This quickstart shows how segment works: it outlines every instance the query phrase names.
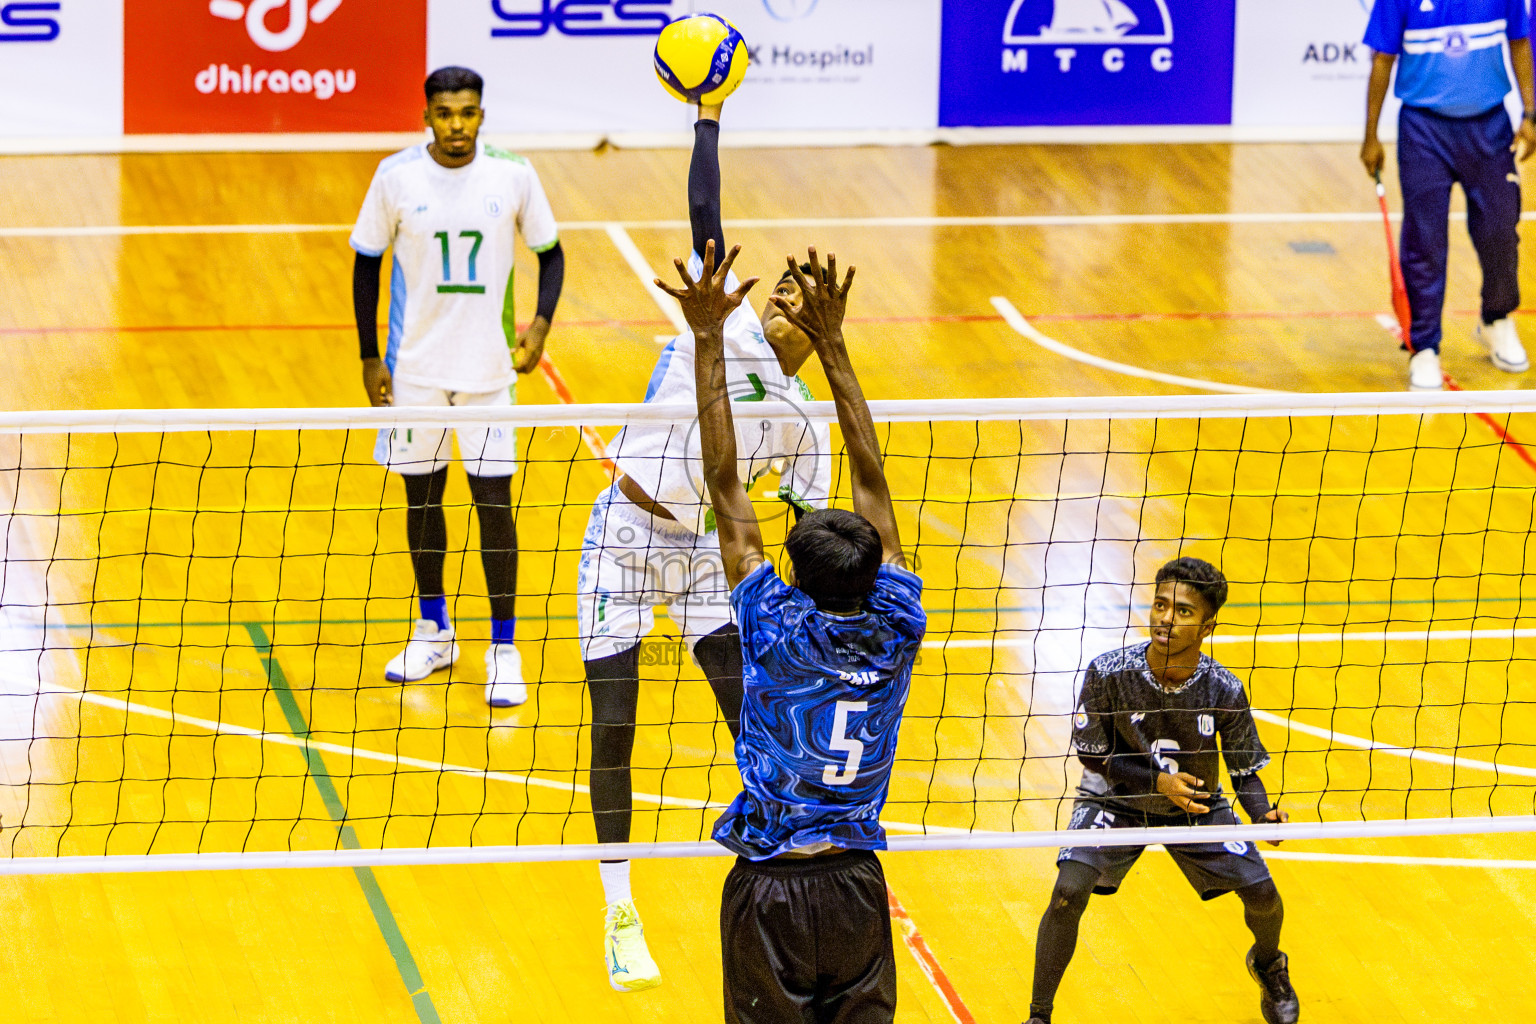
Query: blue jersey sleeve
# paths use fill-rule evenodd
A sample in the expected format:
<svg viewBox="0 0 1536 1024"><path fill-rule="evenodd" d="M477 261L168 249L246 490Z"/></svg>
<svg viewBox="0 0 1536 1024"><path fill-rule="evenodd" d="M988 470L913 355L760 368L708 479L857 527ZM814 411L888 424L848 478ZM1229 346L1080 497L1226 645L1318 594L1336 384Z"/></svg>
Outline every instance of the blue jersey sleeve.
<svg viewBox="0 0 1536 1024"><path fill-rule="evenodd" d="M1530 34L1530 20L1527 5L1527 0L1507 0L1506 29L1506 39L1513 40L1528 38Z"/></svg>
<svg viewBox="0 0 1536 1024"><path fill-rule="evenodd" d="M921 603L923 583L920 577L905 569L887 563L881 565L873 588L865 603L867 608L877 615L902 637L911 641L920 642L926 633L926 615Z"/></svg>
<svg viewBox="0 0 1536 1024"><path fill-rule="evenodd" d="M1363 42L1368 47L1378 53L1397 55L1401 53L1403 34L1406 28L1408 9L1406 0L1376 0L1372 8ZM1521 4L1524 0L1511 0L1515 4Z"/></svg>
<svg viewBox="0 0 1536 1024"><path fill-rule="evenodd" d="M783 612L792 606L798 593L778 576L771 562L765 561L744 578L731 593L730 599L737 618L745 660L755 662L780 639L784 630Z"/></svg>

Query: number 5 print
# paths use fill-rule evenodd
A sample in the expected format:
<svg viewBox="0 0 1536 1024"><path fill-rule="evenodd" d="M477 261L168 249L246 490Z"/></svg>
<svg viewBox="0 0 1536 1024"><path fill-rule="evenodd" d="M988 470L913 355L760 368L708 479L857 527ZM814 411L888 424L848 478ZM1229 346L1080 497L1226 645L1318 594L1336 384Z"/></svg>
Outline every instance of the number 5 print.
<svg viewBox="0 0 1536 1024"><path fill-rule="evenodd" d="M854 782L863 752L863 743L847 736L848 717L851 713L864 712L867 708L867 702L837 701L830 745L833 751L847 751L848 758L841 770L834 764L825 765L822 776L823 785L846 786Z"/></svg>

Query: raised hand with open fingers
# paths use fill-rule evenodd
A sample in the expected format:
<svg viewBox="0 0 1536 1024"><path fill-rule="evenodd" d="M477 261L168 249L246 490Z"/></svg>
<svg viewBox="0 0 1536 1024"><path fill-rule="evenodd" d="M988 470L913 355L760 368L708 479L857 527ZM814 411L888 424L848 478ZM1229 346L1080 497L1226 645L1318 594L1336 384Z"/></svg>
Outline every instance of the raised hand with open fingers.
<svg viewBox="0 0 1536 1024"><path fill-rule="evenodd" d="M798 309L782 296L775 295L772 300L788 320L803 331L818 346L840 335L847 304L847 297L857 268L850 267L843 282L839 286L835 254L829 254L826 268L822 267L816 249L811 246L808 250L811 272L808 277L797 264L793 256L786 257L789 271L803 295Z"/></svg>
<svg viewBox="0 0 1536 1024"><path fill-rule="evenodd" d="M692 278L682 260L675 258L674 263L684 284L681 290L670 286L657 277L655 284L679 301L686 320L695 333L722 330L725 320L739 306L759 279L755 276L742 283L733 291L729 291L726 284L730 269L740 250L740 245L734 246L717 269L715 263L715 242L711 239L706 245L702 263L702 272L697 282Z"/></svg>

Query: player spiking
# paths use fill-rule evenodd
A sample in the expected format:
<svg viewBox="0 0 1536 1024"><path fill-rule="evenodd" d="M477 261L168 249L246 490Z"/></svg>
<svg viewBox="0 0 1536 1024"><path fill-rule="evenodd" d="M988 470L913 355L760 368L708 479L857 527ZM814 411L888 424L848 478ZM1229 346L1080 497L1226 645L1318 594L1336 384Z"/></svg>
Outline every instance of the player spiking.
<svg viewBox="0 0 1536 1024"><path fill-rule="evenodd" d="M717 270L710 242L697 280L677 261L684 289L666 289L680 300L696 340L696 388L704 469L741 636L745 688L737 755L744 788L716 824L713 838L740 855L724 886L721 909L725 1019L746 1024L807 1020L877 1022L894 1020L896 981L886 887L876 850L886 846L878 816L886 798L913 667L926 628L921 579L907 570L872 421L840 330L854 271L840 285L833 255L823 270L813 248L806 273L788 261L801 302L777 295L770 301L811 340L829 379L846 445L855 511L823 509L803 515L785 538L791 573L782 581L765 556L761 530L739 473L723 326L757 279L732 287L736 247Z"/></svg>
<svg viewBox="0 0 1536 1024"><path fill-rule="evenodd" d="M627 842L630 837L632 798L630 767L639 692L640 643L653 627L653 607L663 603L709 682L734 739L741 706L741 645L720 560L715 513L705 496L698 435L690 425L625 427L609 447L621 474L616 484L597 497L584 538L577 584L579 633L592 708L590 795L599 842ZM812 352L811 339L771 301L759 318L747 305L734 309L723 325L730 392L739 401L781 400L810 395L795 374ZM824 504L830 487L829 430L800 423L781 423L762 431L755 422L739 447L742 477L753 482L780 459L787 460L778 494L798 511ZM613 988L634 992L660 983L660 973L647 947L631 891L628 861L608 861L599 866L605 901L605 959ZM710 240L723 253L718 149L720 106L700 107L688 184L695 271ZM673 339L660 355L645 394L646 403L694 403L694 334L688 330ZM800 302L800 285L787 273L773 293L795 310Z"/></svg>
<svg viewBox="0 0 1536 1024"><path fill-rule="evenodd" d="M711 687L734 739L742 702L742 652L716 536L717 516L705 495L697 432L687 423L669 427L624 427L608 448L622 476L595 501L584 539L576 588L581 646L591 703L591 807L601 843L625 843L630 837L630 760L640 683L641 640L652 630L654 605L665 605ZM760 318L746 305L733 310L723 326L731 394L737 402L779 401L810 396L796 372L811 353L811 339L773 302L767 303ZM739 448L743 480L754 481L782 459L779 494L798 513L825 504L831 481L829 430L797 422L785 422L744 435ZM606 861L598 866L605 899L604 944L610 982L618 990L647 989L661 980L631 895L629 861ZM720 105L700 106L688 179L688 217L693 228L693 266L696 271L708 242L723 253L725 231L720 223ZM690 329L667 343L645 390L646 402L694 402L694 336ZM786 274L773 294L798 310L801 286Z"/></svg>
<svg viewBox="0 0 1536 1024"><path fill-rule="evenodd" d="M1268 763L1241 681L1200 649L1213 632L1228 592L1225 577L1209 562L1189 557L1169 561L1156 573L1149 642L1100 655L1087 666L1073 723L1073 742L1084 769L1069 827L1075 829L1239 824L1219 781L1220 759L1225 761L1236 794L1252 822L1285 822L1289 816L1271 803L1257 772ZM1298 999L1289 979L1288 959L1279 946L1284 907L1266 865L1252 842L1173 844L1166 848L1203 900L1237 892L1255 941L1245 960L1261 991L1261 1011L1267 1024L1294 1024L1299 1015ZM1065 847L1058 856L1058 876L1037 937L1031 1024L1050 1024L1055 993L1075 949L1079 921L1093 893L1112 895L1145 848L1137 846Z"/></svg>
<svg viewBox="0 0 1536 1024"><path fill-rule="evenodd" d="M520 156L480 143L482 78L466 68L444 67L427 77L425 121L434 138L382 160L370 185L350 242L355 251L354 300L365 384L372 405L504 408L513 404L517 376L538 366L563 284L564 258L552 212L535 170ZM405 649L387 664L384 676L393 681L416 681L455 663L459 653L442 583L447 537L442 507L449 453L447 430L406 428L381 431L374 458L403 477L407 499L407 535L421 612ZM486 652L486 702L496 708L522 704L528 697L514 640L517 546L510 482L516 470L516 436L512 427L460 427L455 431L479 521L482 562L491 606L491 643ZM513 287L514 239L518 230L540 261L538 306L530 327L514 337ZM380 361L376 325L382 255L391 246L394 251L387 353Z"/></svg>

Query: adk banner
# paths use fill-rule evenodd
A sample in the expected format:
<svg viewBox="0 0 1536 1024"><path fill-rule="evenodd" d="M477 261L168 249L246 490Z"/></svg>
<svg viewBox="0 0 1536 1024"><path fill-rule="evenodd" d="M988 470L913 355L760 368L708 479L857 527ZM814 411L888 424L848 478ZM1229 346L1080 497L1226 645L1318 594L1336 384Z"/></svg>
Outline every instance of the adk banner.
<svg viewBox="0 0 1536 1024"><path fill-rule="evenodd" d="M420 90L425 73L426 0L125 0L124 123L129 133L360 132L400 131L419 126L424 103Z"/></svg>
<svg viewBox="0 0 1536 1024"><path fill-rule="evenodd" d="M579 0L430 0L427 60L431 65L462 64L480 71L486 80L487 129L498 132L678 132L693 122L691 110L666 95L654 76L652 54L657 36L670 19L708 9L737 25L748 44L751 64L744 84L728 103L728 129L933 128L937 122L938 40L942 0Z"/></svg>
<svg viewBox="0 0 1536 1024"><path fill-rule="evenodd" d="M120 135L123 125L123 19L121 5L93 0L0 0L0 136L37 137Z"/></svg>
<svg viewBox="0 0 1536 1024"><path fill-rule="evenodd" d="M959 3L944 4L939 120L944 127L1049 125L1228 124L1231 118L1235 0L969 0ZM1278 7L1290 6L1290 0L1271 0Z"/></svg>
<svg viewBox="0 0 1536 1024"><path fill-rule="evenodd" d="M1233 124L1268 126L1347 126L1363 129L1368 80L1373 53L1362 43L1373 0L1238 0L1236 60L1233 105ZM1382 116L1383 130L1395 125L1399 103L1390 95Z"/></svg>

